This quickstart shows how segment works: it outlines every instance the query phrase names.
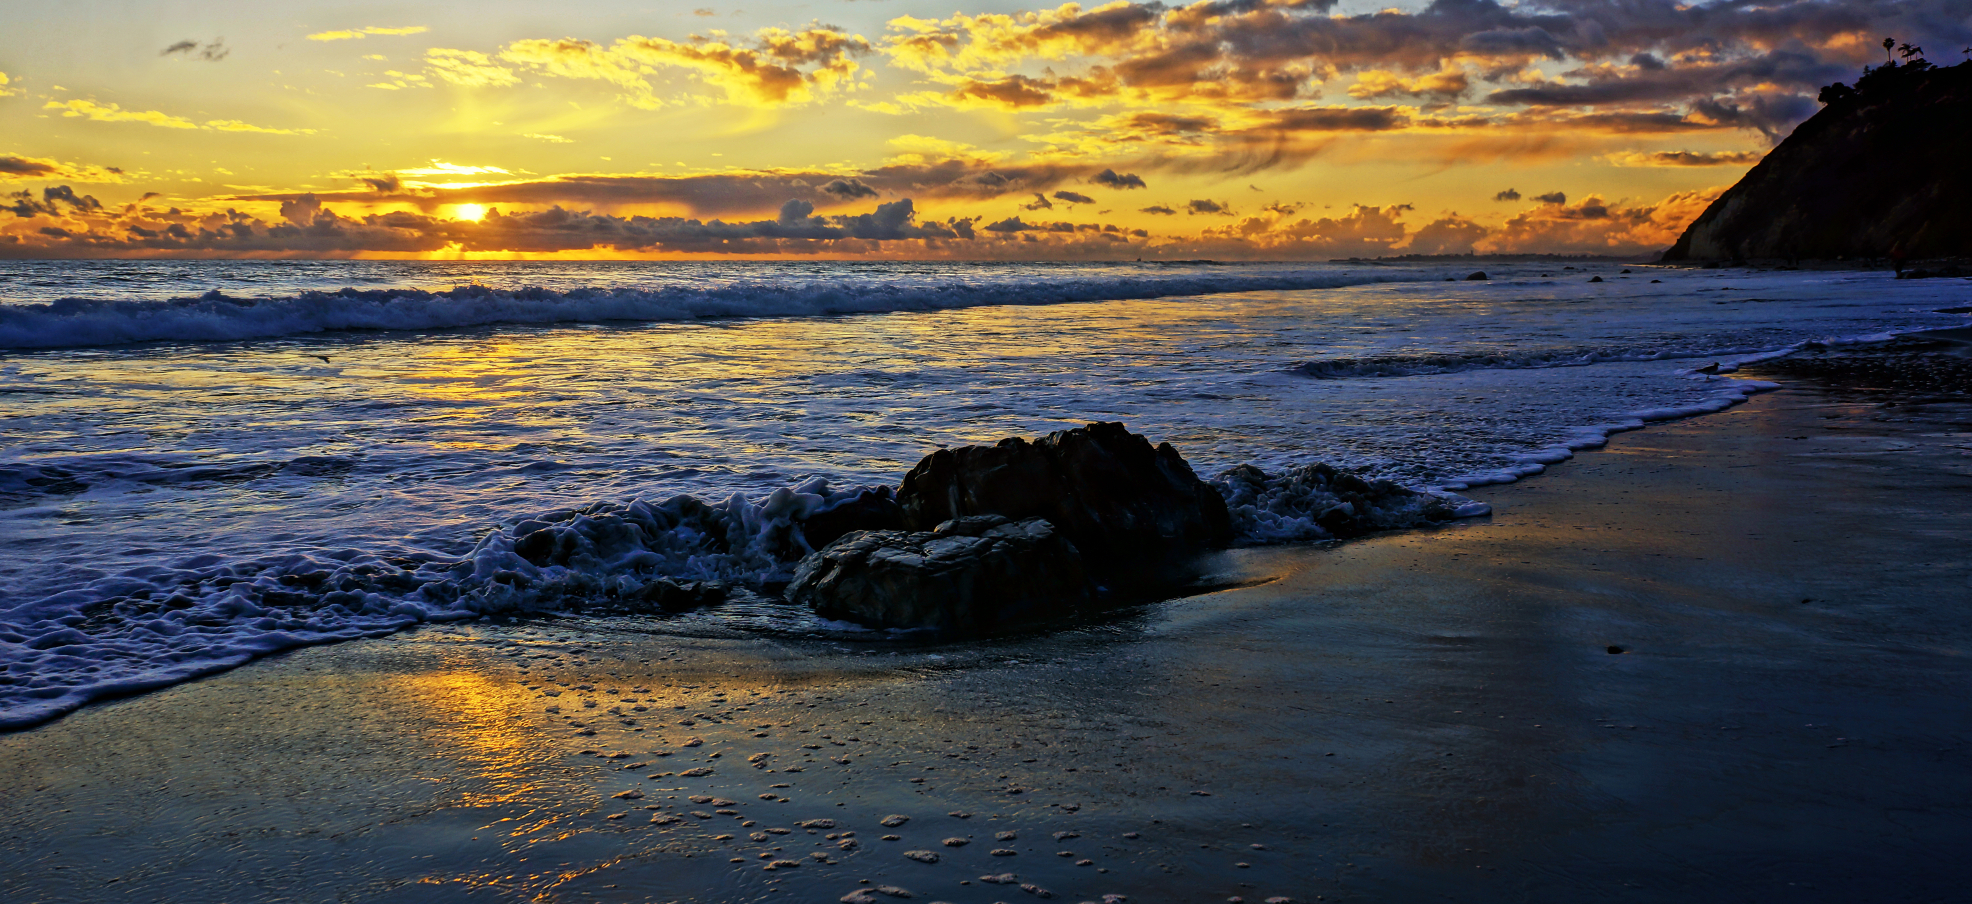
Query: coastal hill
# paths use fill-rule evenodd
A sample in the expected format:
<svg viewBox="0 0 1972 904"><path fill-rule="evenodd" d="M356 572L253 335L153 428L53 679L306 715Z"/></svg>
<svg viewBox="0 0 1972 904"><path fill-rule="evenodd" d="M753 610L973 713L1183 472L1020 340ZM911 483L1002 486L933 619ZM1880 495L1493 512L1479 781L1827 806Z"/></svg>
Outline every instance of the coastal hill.
<svg viewBox="0 0 1972 904"><path fill-rule="evenodd" d="M1867 70L1853 87L1839 83L1824 88L1819 99L1827 106L1801 125L1699 216L1662 258L1667 261L1771 259L1946 258L1972 256L1972 92L1972 63L1937 68L1919 60Z"/></svg>

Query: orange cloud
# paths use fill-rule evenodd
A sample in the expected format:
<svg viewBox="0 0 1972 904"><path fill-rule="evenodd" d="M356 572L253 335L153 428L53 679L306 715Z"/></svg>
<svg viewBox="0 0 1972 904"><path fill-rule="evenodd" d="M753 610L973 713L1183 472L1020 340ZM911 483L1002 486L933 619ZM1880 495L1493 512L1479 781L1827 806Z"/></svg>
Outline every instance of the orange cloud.
<svg viewBox="0 0 1972 904"><path fill-rule="evenodd" d="M514 42L500 53L500 59L558 77L599 80L625 88L624 100L634 106L651 110L663 105L650 78L662 69L686 69L703 82L721 88L728 103L773 106L803 103L849 88L860 66L851 57L872 52L868 39L819 25L799 31L770 27L756 32L750 46L696 35L684 42L630 35L607 47L587 41L572 39L550 40L533 39Z"/></svg>
<svg viewBox="0 0 1972 904"><path fill-rule="evenodd" d="M402 36L423 33L429 31L428 27L422 26L394 27L372 27L359 29L328 31L306 35L307 40L320 42L344 40L359 40L371 35L384 36Z"/></svg>
<svg viewBox="0 0 1972 904"><path fill-rule="evenodd" d="M518 75L512 70L494 63L488 55L476 51L442 48L427 49L424 61L428 71L445 81L462 87L477 88L512 86L521 83Z"/></svg>
<svg viewBox="0 0 1972 904"><path fill-rule="evenodd" d="M43 106L43 110L61 110L64 118L83 118L100 122L139 122L158 127L183 130L199 130L287 135L315 134L315 129L290 129L263 127L237 120L210 120L201 125L185 118L157 111L137 111L125 110L115 103L100 103L89 100L78 99L64 102L50 101Z"/></svg>
<svg viewBox="0 0 1972 904"><path fill-rule="evenodd" d="M1526 211L1508 220L1502 227L1475 244L1475 250L1487 253L1575 253L1629 255L1660 250L1674 243L1680 234L1725 188L1723 186L1673 194L1653 206L1627 207L1592 196L1577 205L1545 204Z"/></svg>
<svg viewBox="0 0 1972 904"><path fill-rule="evenodd" d="M121 183L127 181L125 174L121 169L66 163L52 159L37 158L11 154L0 154L0 181L55 181L93 183Z"/></svg>

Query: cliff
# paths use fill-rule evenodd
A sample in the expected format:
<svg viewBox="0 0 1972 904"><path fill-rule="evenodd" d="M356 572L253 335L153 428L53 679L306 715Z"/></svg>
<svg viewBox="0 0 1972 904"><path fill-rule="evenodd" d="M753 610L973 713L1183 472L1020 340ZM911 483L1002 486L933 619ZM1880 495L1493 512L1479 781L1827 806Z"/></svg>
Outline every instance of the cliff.
<svg viewBox="0 0 1972 904"><path fill-rule="evenodd" d="M1802 124L1689 226L1663 260L1816 259L1826 260L1900 256L1911 259L1972 256L1972 62L1942 69L1919 62L1867 70L1854 86L1830 85L1820 96L1826 107Z"/></svg>

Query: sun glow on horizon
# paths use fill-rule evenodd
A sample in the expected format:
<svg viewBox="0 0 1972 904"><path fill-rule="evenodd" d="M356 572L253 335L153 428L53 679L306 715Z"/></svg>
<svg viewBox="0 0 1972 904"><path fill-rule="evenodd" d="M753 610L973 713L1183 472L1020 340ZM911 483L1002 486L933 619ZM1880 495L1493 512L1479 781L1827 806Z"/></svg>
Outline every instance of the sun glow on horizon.
<svg viewBox="0 0 1972 904"><path fill-rule="evenodd" d="M474 203L453 205L452 210L453 217L460 220L479 221L485 217L488 211L488 206Z"/></svg>

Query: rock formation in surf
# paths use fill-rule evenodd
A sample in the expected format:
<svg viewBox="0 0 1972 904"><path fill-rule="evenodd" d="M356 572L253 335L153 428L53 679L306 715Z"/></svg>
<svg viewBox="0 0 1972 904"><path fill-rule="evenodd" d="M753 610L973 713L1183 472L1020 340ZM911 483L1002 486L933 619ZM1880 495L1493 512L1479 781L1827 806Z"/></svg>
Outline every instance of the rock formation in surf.
<svg viewBox="0 0 1972 904"><path fill-rule="evenodd" d="M1847 259L1927 259L1972 256L1972 99L1972 63L1936 68L1919 59L1866 71L1854 86L1835 84L1822 89L1823 109L1806 121L1694 221L1663 257L1668 261Z"/></svg>
<svg viewBox="0 0 1972 904"><path fill-rule="evenodd" d="M787 592L791 599L811 605L819 615L888 627L926 628L947 632L977 633L1025 619L1070 613L1090 602L1093 590L1078 550L1042 518L1014 522L996 515L957 518L926 532L878 530L855 533L802 561Z"/></svg>
<svg viewBox="0 0 1972 904"><path fill-rule="evenodd" d="M923 459L906 477L896 500L906 530L853 531L803 561L787 591L788 598L811 605L820 614L886 626L976 630L1026 618L1062 615L1095 598L1140 598L1183 579L1186 562L1204 550L1228 546L1233 538L1226 502L1169 444L1155 445L1116 422L1053 433L1034 442L1012 437L993 445L941 450ZM872 504L869 517L889 519L888 509Z"/></svg>
<svg viewBox="0 0 1972 904"><path fill-rule="evenodd" d="M1113 421L1053 433L1033 442L1013 437L992 445L940 450L924 458L907 475L897 496L909 529L922 531L956 517L991 514L1015 520L1044 517L1076 545L1100 579L1130 577L1128 573L1231 543L1233 536L1224 498L1196 476L1184 458L1168 443L1156 445Z"/></svg>

